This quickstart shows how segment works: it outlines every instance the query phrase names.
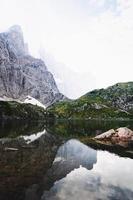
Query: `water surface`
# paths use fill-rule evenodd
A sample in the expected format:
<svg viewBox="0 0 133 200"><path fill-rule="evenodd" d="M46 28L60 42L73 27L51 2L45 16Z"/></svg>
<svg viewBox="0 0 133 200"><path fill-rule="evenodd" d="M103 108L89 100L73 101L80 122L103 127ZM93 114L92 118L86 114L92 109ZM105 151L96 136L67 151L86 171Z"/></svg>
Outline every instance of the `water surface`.
<svg viewBox="0 0 133 200"><path fill-rule="evenodd" d="M94 149L93 147L86 142L86 138L93 136L111 128L117 128L121 126L125 126L133 129L132 122L122 121L90 121L66 122L62 121L54 124L32 123L7 123L1 123L0 128L0 200L69 200L126 200L133 200L133 175L132 171L133 167L133 161L132 156L124 153L130 149L123 148L118 151L113 148L109 149L104 148L104 152L100 146ZM132 147L130 150L132 153Z"/></svg>
<svg viewBox="0 0 133 200"><path fill-rule="evenodd" d="M53 187L49 191L45 191L42 199L59 200L63 199L64 200L78 200L82 199L86 200L90 199L95 200L95 199L102 200L106 200L121 199L119 200L133 199L133 176L132 172L133 164L133 160L128 158L122 158L114 154L112 154L106 151L97 151L81 143L77 140L70 140L60 147L56 156L55 160L51 169L52 170L54 169L54 174L58 174L58 170L60 170L64 177L54 183Z"/></svg>

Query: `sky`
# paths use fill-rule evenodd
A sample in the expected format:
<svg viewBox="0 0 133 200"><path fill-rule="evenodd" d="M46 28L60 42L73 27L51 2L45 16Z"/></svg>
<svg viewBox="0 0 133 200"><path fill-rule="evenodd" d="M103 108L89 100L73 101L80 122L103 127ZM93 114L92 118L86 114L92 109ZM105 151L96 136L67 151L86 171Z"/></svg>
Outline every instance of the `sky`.
<svg viewBox="0 0 133 200"><path fill-rule="evenodd" d="M40 48L44 48L46 52L58 62L64 64L67 68L76 72L88 74L88 81L87 83L88 87L83 86L82 93L95 88L107 87L118 82L132 81L133 51L133 0L0 0L0 32L4 31L10 27L10 26L18 24L22 27L24 33L24 37L29 46L29 50L32 55L38 57ZM83 75L80 81L82 86ZM51 61L47 59L47 65ZM89 80L90 75L91 75L91 79ZM93 78L93 85L92 82L92 76Z"/></svg>

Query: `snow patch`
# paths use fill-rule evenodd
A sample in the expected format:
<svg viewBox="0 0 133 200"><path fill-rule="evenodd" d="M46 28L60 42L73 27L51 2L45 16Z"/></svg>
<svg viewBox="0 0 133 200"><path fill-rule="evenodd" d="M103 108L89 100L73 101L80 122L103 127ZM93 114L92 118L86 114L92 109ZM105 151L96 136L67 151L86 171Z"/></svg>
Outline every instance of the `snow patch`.
<svg viewBox="0 0 133 200"><path fill-rule="evenodd" d="M38 134L33 134L29 136L20 136L20 138L22 138L27 142L25 143L29 144L34 141L36 140L46 133L46 130L45 130L41 132L36 133Z"/></svg>
<svg viewBox="0 0 133 200"><path fill-rule="evenodd" d="M5 101L3 97L2 99L0 96L0 101Z"/></svg>
<svg viewBox="0 0 133 200"><path fill-rule="evenodd" d="M24 103L18 99L11 98L6 96L2 96L4 97L0 97L0 101L8 101L6 102L10 101L14 101L18 103Z"/></svg>
<svg viewBox="0 0 133 200"><path fill-rule="evenodd" d="M44 105L34 98L30 96L27 96L25 100L24 99L24 103L29 103L33 105L36 105L45 109L46 109L46 106Z"/></svg>

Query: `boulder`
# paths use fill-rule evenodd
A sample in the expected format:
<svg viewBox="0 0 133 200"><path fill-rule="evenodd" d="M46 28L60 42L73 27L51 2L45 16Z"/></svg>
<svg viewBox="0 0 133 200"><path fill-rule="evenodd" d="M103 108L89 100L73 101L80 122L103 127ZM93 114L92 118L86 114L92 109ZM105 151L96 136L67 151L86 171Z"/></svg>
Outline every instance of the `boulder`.
<svg viewBox="0 0 133 200"><path fill-rule="evenodd" d="M112 138L115 133L115 130L113 129L112 129L108 130L108 131L101 134L95 137L95 139L101 140L106 139Z"/></svg>
<svg viewBox="0 0 133 200"><path fill-rule="evenodd" d="M99 135L95 137L95 139L100 140L109 140L113 142L114 143L119 143L123 141L128 141L126 142L131 141L133 141L133 131L129 129L126 127L120 127L122 128L118 128L117 130L112 129Z"/></svg>
<svg viewBox="0 0 133 200"><path fill-rule="evenodd" d="M133 131L129 129L126 127L120 127L122 128L118 128L116 131L117 135L120 139L124 138L127 139L131 139L133 136Z"/></svg>

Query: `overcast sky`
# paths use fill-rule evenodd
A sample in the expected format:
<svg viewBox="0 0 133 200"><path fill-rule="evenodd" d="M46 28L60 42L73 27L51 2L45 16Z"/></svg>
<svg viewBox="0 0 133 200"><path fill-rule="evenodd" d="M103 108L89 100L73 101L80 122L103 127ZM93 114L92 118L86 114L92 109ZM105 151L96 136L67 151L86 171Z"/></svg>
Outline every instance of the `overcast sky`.
<svg viewBox="0 0 133 200"><path fill-rule="evenodd" d="M40 48L43 47L45 51L52 55L57 62L64 63L69 68L71 68L76 71L90 73L94 78L96 88L105 87L117 82L124 81L132 81L133 55L133 0L0 0L0 31L2 31L13 25L18 24L22 26L25 38L29 45L29 48L32 55L37 56ZM88 79L88 85L91 84Z"/></svg>

